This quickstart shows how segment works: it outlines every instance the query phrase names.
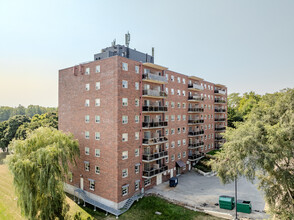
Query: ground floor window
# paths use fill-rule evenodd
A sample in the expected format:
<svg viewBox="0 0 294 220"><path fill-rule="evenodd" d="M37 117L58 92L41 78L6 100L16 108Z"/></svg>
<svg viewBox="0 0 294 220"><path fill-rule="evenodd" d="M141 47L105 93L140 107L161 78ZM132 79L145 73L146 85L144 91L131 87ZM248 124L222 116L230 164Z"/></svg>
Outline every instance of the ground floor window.
<svg viewBox="0 0 294 220"><path fill-rule="evenodd" d="M147 179L144 181L144 185L145 187L151 184L151 179Z"/></svg>
<svg viewBox="0 0 294 220"><path fill-rule="evenodd" d="M124 196L128 194L128 185L124 186L122 186L122 196Z"/></svg>
<svg viewBox="0 0 294 220"><path fill-rule="evenodd" d="M90 188L89 186L90 190L93 190L94 192L95 186L95 181L93 180L89 180Z"/></svg>
<svg viewBox="0 0 294 220"><path fill-rule="evenodd" d="M139 185L140 181L136 181L135 184L135 191L138 191L139 189Z"/></svg>

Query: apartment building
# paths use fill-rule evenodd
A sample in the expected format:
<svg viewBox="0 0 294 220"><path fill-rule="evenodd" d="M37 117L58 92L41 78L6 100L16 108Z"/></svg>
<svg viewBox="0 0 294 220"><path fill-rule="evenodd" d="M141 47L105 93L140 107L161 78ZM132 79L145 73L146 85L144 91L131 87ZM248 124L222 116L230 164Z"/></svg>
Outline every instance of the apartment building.
<svg viewBox="0 0 294 220"><path fill-rule="evenodd" d="M94 61L59 70L59 128L64 131L73 133L74 137L78 139L80 146L80 157L77 161L77 166L71 168L72 175L66 184L66 190L73 194L78 189L82 190L89 198L117 210L125 206L128 200L134 196L177 175L187 172L206 153L221 146L224 140L220 134L225 131L227 123L227 89L224 85L212 83L198 77L174 72L165 67L153 63L154 57L120 45L114 45L94 55Z"/></svg>

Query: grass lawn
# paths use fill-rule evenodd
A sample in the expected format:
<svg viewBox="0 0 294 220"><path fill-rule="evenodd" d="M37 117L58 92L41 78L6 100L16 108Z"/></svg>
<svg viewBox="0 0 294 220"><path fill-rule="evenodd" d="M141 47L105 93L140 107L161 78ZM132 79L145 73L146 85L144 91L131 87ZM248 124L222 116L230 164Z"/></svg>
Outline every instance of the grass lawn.
<svg viewBox="0 0 294 220"><path fill-rule="evenodd" d="M181 219L190 220L188 219L194 220L198 219L209 220L220 219L203 213L192 211L183 207L170 203L160 198L153 196L149 197L145 197L137 202L134 203L130 210L119 217L119 219L127 220L132 219L136 220L140 219L144 220L157 219L167 219L176 220ZM17 201L14 192L12 176L10 174L7 166L3 164L3 160L6 156L4 153L0 152L0 220L22 220L26 219L20 215L20 210L17 206ZM88 204L84 207L78 205L72 200L72 196L69 194L66 200L70 206L69 214L72 216L77 212L80 212L82 219L86 219L89 217L96 219L115 219L115 216L111 215L105 216L105 211L98 211L94 212L92 207ZM156 210L162 213L162 215L155 215Z"/></svg>

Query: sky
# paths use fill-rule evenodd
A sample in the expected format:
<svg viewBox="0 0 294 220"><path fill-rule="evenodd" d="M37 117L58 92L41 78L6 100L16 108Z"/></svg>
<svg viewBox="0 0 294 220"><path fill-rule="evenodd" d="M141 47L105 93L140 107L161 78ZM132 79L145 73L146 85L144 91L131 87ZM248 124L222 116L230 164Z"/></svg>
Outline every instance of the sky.
<svg viewBox="0 0 294 220"><path fill-rule="evenodd" d="M167 67L171 70L188 75L194 75L209 81L226 85L229 93L237 92L242 93L252 91L261 94L277 92L284 88L294 88L294 0L248 0L244 1L228 0L186 0L182 1L168 0L150 0L146 1L136 0L52 0L48 1L16 0L0 0L0 106L16 106L20 104L26 106L31 104L56 107L58 103L58 70L84 62L93 60L94 54L99 52L103 48L110 46L114 38L118 44L124 44L124 35L129 31L131 35L130 47L151 55L151 48L155 46L155 63Z"/></svg>

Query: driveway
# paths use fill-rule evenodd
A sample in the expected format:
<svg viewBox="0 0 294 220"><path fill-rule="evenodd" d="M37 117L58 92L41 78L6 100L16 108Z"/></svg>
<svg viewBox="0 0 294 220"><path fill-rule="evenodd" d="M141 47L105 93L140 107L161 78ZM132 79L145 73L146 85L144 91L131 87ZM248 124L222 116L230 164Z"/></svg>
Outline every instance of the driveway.
<svg viewBox="0 0 294 220"><path fill-rule="evenodd" d="M175 201L182 204L187 204L188 206L202 209L212 211L227 213L235 216L235 210L229 211L231 210L220 209L216 203L218 203L219 196L222 195L234 196L234 183L224 185L220 182L219 178L215 176L209 177L205 177L199 174L194 171L191 171L183 175L179 176L179 184L175 187L169 187L169 183L166 182L154 187L146 192L147 194L149 193L158 194L163 197L169 200ZM250 200L252 204L252 208L253 212L250 214L241 213L237 212L239 217L245 217L253 219L264 219L269 217L263 211L265 207L265 202L263 196L261 192L257 190L257 186L249 182L244 178L238 180L237 189L238 193L237 198L243 200Z"/></svg>

